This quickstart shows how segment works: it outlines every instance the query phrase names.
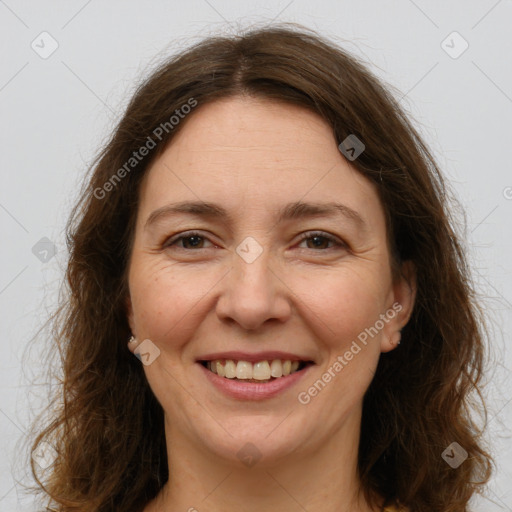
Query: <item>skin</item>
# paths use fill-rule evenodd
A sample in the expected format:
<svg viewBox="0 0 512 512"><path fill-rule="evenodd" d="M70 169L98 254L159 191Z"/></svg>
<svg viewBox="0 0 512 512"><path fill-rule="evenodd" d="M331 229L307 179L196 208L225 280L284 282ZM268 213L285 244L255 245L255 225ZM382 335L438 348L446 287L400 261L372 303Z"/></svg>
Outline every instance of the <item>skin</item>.
<svg viewBox="0 0 512 512"><path fill-rule="evenodd" d="M330 126L317 115L297 106L238 96L200 106L184 122L181 130L148 171L142 183L133 249L129 269L128 319L138 343L148 338L160 349L160 356L144 368L149 384L164 409L170 480L144 511L250 511L367 512L373 510L361 495L356 467L363 396L373 377L381 353L395 349L400 330L410 318L415 296L414 268L404 264L402 279L392 279L383 208L373 184L355 170L339 151ZM222 394L209 383L195 359L206 353L223 350L281 350L309 356L316 364L301 381L274 398L258 401L235 400ZM371 326L398 301L402 310L390 320L306 406L296 396L316 382L351 345L360 333ZM310 202L338 201L358 212L366 224L365 231L343 216L296 219L277 224L276 213L284 204L300 200ZM164 217L145 230L145 222L155 209L182 200L206 201L220 204L232 214L233 223L186 214ZM249 235L264 249L256 260L249 264L234 250ZM241 463L236 453L248 442L253 443L262 456L251 468ZM311 229L331 234L345 244L341 246L323 239L302 238ZM185 239L165 247L166 241L190 230L200 231L201 239Z"/></svg>

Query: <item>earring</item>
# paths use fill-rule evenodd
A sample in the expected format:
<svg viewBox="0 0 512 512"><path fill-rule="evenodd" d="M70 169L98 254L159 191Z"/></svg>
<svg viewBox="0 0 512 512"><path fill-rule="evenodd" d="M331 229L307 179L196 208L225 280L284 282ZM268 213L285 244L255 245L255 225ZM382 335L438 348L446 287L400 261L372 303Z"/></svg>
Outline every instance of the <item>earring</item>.
<svg viewBox="0 0 512 512"><path fill-rule="evenodd" d="M402 332L398 331L393 336L389 338L389 343L396 346L400 345L401 339L401 333Z"/></svg>
<svg viewBox="0 0 512 512"><path fill-rule="evenodd" d="M136 342L136 338L132 335L130 338L128 343L134 343Z"/></svg>

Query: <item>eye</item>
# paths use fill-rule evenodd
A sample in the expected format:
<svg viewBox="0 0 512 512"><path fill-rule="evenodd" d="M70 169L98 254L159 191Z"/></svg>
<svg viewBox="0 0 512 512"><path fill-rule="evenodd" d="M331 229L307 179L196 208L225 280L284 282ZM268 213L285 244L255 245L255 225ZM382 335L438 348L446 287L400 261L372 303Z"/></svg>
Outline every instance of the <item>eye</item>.
<svg viewBox="0 0 512 512"><path fill-rule="evenodd" d="M347 248L347 245L339 240L335 237L327 233L323 232L307 232L301 239L301 243L305 241L313 241L313 247L306 247L309 249L328 249L333 247L325 247L325 244L331 243L338 247Z"/></svg>
<svg viewBox="0 0 512 512"><path fill-rule="evenodd" d="M207 238L197 232L187 232L189 233L182 234L178 237L171 239L163 245L166 247L177 246L178 242L182 245L177 247L180 249L203 249L202 245Z"/></svg>
<svg viewBox="0 0 512 512"><path fill-rule="evenodd" d="M209 244L208 238L202 235L201 233L193 231L194 232L187 232L171 239L164 244L163 248L174 247L185 250L196 249L205 249L204 244L207 240ZM306 232L300 240L300 243L312 241L312 244L305 248L307 249L319 250L332 249L335 247L328 247L327 245L331 244L339 248L347 248L346 244L335 237L327 233L319 231L320 232Z"/></svg>

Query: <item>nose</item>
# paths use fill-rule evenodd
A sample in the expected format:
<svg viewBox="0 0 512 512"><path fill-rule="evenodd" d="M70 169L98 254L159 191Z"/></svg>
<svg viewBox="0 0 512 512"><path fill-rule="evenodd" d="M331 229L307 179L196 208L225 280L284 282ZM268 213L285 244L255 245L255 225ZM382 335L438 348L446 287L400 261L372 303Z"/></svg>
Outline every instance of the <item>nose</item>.
<svg viewBox="0 0 512 512"><path fill-rule="evenodd" d="M269 321L285 322L289 318L291 310L290 299L290 289L279 275L278 264L272 264L268 250L264 250L254 261L246 260L236 252L233 252L233 264L231 270L222 281L223 285L222 291L216 306L216 312L219 318L224 321L234 321L246 330L256 330Z"/></svg>

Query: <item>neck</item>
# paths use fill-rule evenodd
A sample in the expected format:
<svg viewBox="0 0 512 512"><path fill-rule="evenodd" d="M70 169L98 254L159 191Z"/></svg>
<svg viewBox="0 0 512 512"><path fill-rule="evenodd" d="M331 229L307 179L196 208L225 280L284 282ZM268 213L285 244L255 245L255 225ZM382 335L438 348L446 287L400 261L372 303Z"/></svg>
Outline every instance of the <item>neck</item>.
<svg viewBox="0 0 512 512"><path fill-rule="evenodd" d="M357 469L357 460L361 410L349 416L328 439L319 440L318 445L305 449L301 447L279 460L267 460L263 458L250 467L224 459L208 451L196 440L185 437L171 428L170 422L166 421L166 432L169 467L169 480L157 497L146 508L144 512L200 512L204 510L211 512L222 512L242 510L264 510L268 512L291 510L314 512L374 512L362 495Z"/></svg>

